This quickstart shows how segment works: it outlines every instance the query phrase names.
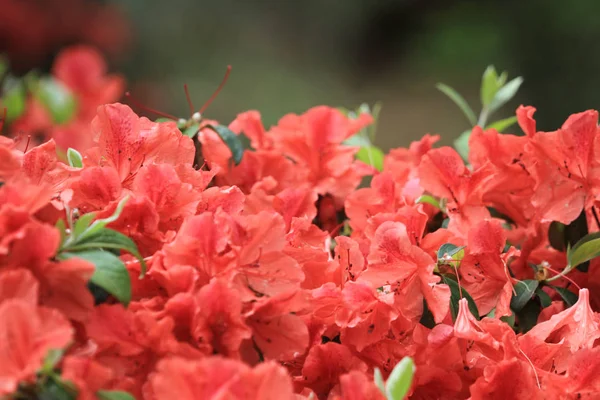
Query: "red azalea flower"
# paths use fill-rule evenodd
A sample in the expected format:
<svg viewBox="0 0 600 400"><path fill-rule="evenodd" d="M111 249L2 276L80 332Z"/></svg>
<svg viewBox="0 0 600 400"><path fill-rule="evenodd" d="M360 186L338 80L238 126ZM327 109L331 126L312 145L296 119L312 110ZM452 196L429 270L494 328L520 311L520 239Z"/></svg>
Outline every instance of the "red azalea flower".
<svg viewBox="0 0 600 400"><path fill-rule="evenodd" d="M435 264L432 258L417 246L411 243L404 224L397 222L387 221L380 225L374 236L368 258L368 267L359 277L358 282L366 282L375 287L390 285L397 294L400 309L406 318L419 318L423 311L423 298L427 300L428 306L437 322L441 322L449 311L449 303L450 291L446 284L435 285L440 279L432 274ZM410 302L405 301L410 297Z"/></svg>

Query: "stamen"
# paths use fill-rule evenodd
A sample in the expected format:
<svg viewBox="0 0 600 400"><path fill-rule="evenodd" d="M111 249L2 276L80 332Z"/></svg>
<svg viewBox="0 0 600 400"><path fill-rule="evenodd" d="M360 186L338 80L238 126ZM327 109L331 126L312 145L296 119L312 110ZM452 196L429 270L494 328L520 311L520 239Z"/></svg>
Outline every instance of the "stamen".
<svg viewBox="0 0 600 400"><path fill-rule="evenodd" d="M28 149L31 139L31 135L28 135L26 145L24 151L24 153L26 153Z"/></svg>
<svg viewBox="0 0 600 400"><path fill-rule="evenodd" d="M538 387L538 389L541 389L541 384L536 369L534 365L530 359L524 352L523 350L519 348L519 352L525 357L532 368L536 381L536 383Z"/></svg>
<svg viewBox="0 0 600 400"><path fill-rule="evenodd" d="M560 276L568 281L572 284L579 290L581 290L581 287L570 278L569 277L554 269L548 266L545 266L546 269Z"/></svg>
<svg viewBox="0 0 600 400"><path fill-rule="evenodd" d="M460 281L459 275L458 272L456 265L456 264L453 263L452 265L454 269L456 274L457 282L459 290L459 295L461 299L463 298L462 287Z"/></svg>
<svg viewBox="0 0 600 400"><path fill-rule="evenodd" d="M190 110L190 114L194 114L195 108L193 105L189 92L187 84L184 84L184 89L188 105Z"/></svg>
<svg viewBox="0 0 600 400"><path fill-rule="evenodd" d="M130 101L131 103L135 105L139 108L143 110L157 115L163 117L176 121L178 120L178 117L176 117L167 113L162 112L158 110L153 109L144 105L133 97L130 92L126 92L125 95Z"/></svg>
<svg viewBox="0 0 600 400"><path fill-rule="evenodd" d="M225 75L221 83L214 93L212 95L207 101L200 109L198 112L201 114L205 111L208 106L212 103L219 93L223 88L229 77L231 70L231 65L228 65Z"/></svg>

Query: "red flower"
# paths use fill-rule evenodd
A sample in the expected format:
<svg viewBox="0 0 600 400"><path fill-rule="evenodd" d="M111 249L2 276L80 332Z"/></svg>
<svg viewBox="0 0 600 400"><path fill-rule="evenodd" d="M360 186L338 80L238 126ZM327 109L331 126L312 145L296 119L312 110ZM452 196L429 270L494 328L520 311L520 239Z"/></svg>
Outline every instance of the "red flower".
<svg viewBox="0 0 600 400"><path fill-rule="evenodd" d="M253 331L253 340L257 348L266 359L289 360L300 354L304 353L308 346L309 336L308 328L303 320L295 314L307 305L301 293L290 292L259 300L246 317L246 323Z"/></svg>
<svg viewBox="0 0 600 400"><path fill-rule="evenodd" d="M391 289L397 293L399 306L404 316L408 318L419 318L423 311L423 298L427 301L429 308L433 314L436 322L441 322L449 311L449 305L450 291L447 285L433 285L441 279L433 275L434 261L430 256L417 246L410 242L404 223L388 221L380 225L374 236L368 258L368 267L359 277L358 282L366 282L377 288L386 285L392 285ZM405 301L410 297L410 302Z"/></svg>
<svg viewBox="0 0 600 400"><path fill-rule="evenodd" d="M346 346L330 342L322 345L313 346L309 352L302 369L302 376L301 384L313 390L319 399L327 399L328 394L339 384L339 377L351 371L366 372L367 368L366 364L353 354Z"/></svg>
<svg viewBox="0 0 600 400"><path fill-rule="evenodd" d="M89 160L95 165L111 165L116 169L122 182L131 184L131 180L140 167L149 163L165 163L175 165L184 163L191 164L194 158L195 152L194 146L190 138L181 134L174 122L155 123L143 117L139 117L127 106L117 103L98 107L98 114L92 122L92 127L98 139L98 147L93 148L88 151Z"/></svg>
<svg viewBox="0 0 600 400"><path fill-rule="evenodd" d="M207 346L210 354L218 354L232 358L239 358L239 349L242 341L251 337L251 331L245 323L241 315L242 305L239 294L227 287L224 283L214 279L210 284L203 287L196 296L196 310L193 323L193 336L200 346Z"/></svg>
<svg viewBox="0 0 600 400"><path fill-rule="evenodd" d="M96 392L100 390L109 390L114 377L114 372L110 369L91 359L82 357L67 356L62 363L62 371L61 376L63 380L73 383L77 389L77 400L93 400L97 399Z"/></svg>
<svg viewBox="0 0 600 400"><path fill-rule="evenodd" d="M481 315L485 315L495 308L495 317L500 317L511 314L510 303L513 293L513 283L504 261L501 256L506 240L500 223L488 220L477 224L469 231L467 253L460 265L461 283L473 298Z"/></svg>
<svg viewBox="0 0 600 400"><path fill-rule="evenodd" d="M380 293L369 285L349 282L342 291L343 306L338 314L336 323L341 327L341 340L343 344L354 346L358 351L362 351L366 347L384 338L389 333L391 322L398 318L398 312L394 306L394 297L393 293Z"/></svg>
<svg viewBox="0 0 600 400"><path fill-rule="evenodd" d="M523 361L515 359L502 361L487 367L483 376L478 379L470 388L471 394L471 399L476 400L499 399L497 400L512 399L518 400L543 399L553 399L552 394L541 390L536 384L536 378L530 365Z"/></svg>
<svg viewBox="0 0 600 400"><path fill-rule="evenodd" d="M209 400L226 399L267 400L290 400L294 399L291 380L283 368L272 362L264 363L252 369L241 363L219 357L210 357L201 360L191 361L174 358L162 360L158 365L155 373L150 376L150 389L145 398L156 400L164 400L175 398L182 400L188 400L205 399Z"/></svg>
<svg viewBox="0 0 600 400"><path fill-rule="evenodd" d="M595 193L594 187L598 181L597 171L598 163L595 157L599 129L597 125L599 114L595 111L590 110L582 113L571 115L559 130L552 132L537 132L529 142L531 172L537 180L534 196L530 199L533 205L540 208L544 218L568 224L577 218L583 208L588 209L594 205Z"/></svg>
<svg viewBox="0 0 600 400"><path fill-rule="evenodd" d="M50 349L63 349L72 340L73 330L67 320L59 311L41 307L39 308L26 299L15 298L2 301L0 305L0 362L0 395L6 395L12 393L20 382L32 380L37 370L41 367L44 359Z"/></svg>
<svg viewBox="0 0 600 400"><path fill-rule="evenodd" d="M457 152L448 146L432 150L423 156L419 169L420 182L424 189L437 196L447 199L447 212L450 218L449 229L465 234L469 227L482 219L489 218L489 213L482 203L482 189L486 186L484 184L495 177L485 165L472 172L468 170Z"/></svg>

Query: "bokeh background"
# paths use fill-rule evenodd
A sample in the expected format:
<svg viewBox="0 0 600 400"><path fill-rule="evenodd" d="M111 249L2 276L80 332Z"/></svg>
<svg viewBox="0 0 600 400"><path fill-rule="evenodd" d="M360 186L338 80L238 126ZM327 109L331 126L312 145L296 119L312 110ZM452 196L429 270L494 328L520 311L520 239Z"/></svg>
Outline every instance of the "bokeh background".
<svg viewBox="0 0 600 400"><path fill-rule="evenodd" d="M189 115L182 84L188 83L196 107L200 106L218 85L229 63L234 69L226 86L206 115L227 124L237 113L250 109L260 109L267 127L287 112L300 113L312 106L323 104L353 108L363 102L383 104L376 144L386 149L405 145L426 133L441 133L446 144L470 126L456 106L433 86L440 81L454 86L478 112L480 77L488 64L509 72L509 77L523 76L525 81L516 98L496 117L509 116L520 103L536 105L538 125L541 130L556 130L570 113L600 107L600 52L597 47L600 37L600 1L596 0L301 0L114 0L0 0L0 53L10 53L16 68L24 71L31 67L49 68L52 58L62 46L77 42L88 42L99 46L109 59L111 70L122 72L128 81L128 87L144 104L177 115ZM24 8L16 18L1 11L17 7Z"/></svg>

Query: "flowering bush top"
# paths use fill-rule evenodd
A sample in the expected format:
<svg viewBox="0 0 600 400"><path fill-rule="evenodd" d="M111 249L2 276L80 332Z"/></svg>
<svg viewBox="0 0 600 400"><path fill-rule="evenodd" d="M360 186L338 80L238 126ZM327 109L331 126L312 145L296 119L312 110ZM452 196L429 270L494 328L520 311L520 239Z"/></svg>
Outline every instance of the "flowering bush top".
<svg viewBox="0 0 600 400"><path fill-rule="evenodd" d="M600 283L597 205L600 158L598 113L592 110L570 116L557 132L538 132L531 107L519 107L516 118L525 135L502 134L480 121L461 144L468 143L467 161L452 147L433 148L439 137L427 135L406 149L395 149L383 158L369 142L372 113L350 113L323 106L283 117L278 124L266 130L257 111L243 112L226 127L195 114L188 120L157 122L138 116L126 105L115 103L98 106L90 125L75 136L61 136L51 122L49 139L38 146L19 149L15 140L0 139L0 398L131 399L403 399L559 399L598 398L600 359ZM118 78L106 77L91 53L78 48L71 63L56 69L55 76L77 94L77 120L86 121L92 108L113 98L120 88ZM483 108L487 116L494 110L494 101L506 86L495 73ZM10 129L34 123L35 103Z"/></svg>

